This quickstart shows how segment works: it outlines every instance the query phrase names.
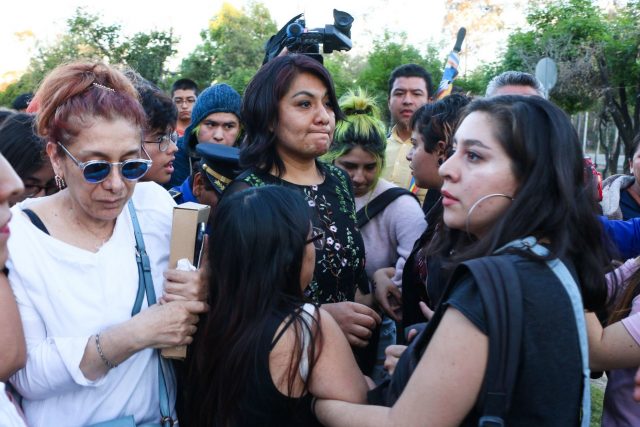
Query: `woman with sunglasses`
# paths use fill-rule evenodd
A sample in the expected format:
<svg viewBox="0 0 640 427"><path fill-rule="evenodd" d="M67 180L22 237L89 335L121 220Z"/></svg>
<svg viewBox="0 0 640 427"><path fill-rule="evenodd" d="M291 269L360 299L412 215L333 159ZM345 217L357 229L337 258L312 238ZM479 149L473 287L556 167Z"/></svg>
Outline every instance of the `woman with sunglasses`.
<svg viewBox="0 0 640 427"><path fill-rule="evenodd" d="M46 77L35 96L38 107L37 133L48 141L46 147L60 191L53 196L25 201L13 207L12 236L10 240L9 278L17 300L24 327L28 350L27 366L12 377L12 382L23 397L24 410L30 426L41 426L62 423L71 426L82 426L128 417L137 423L157 423L162 416L174 417L175 384L170 367L159 362L157 348L188 344L196 329L197 315L206 309L205 303L199 300L197 273L165 271L167 266L173 201L163 188L154 183L137 183L153 164L145 155L141 142L146 119L134 88L121 72L101 63L73 63L58 67ZM138 258L142 253L135 235L136 216L146 249L149 263L141 266L142 273L150 269L151 281L145 295L140 279ZM165 303L151 305L153 293L163 296L163 280L167 290L180 289L176 282L184 282L185 290L181 295L164 294ZM142 309L133 309L139 295Z"/></svg>

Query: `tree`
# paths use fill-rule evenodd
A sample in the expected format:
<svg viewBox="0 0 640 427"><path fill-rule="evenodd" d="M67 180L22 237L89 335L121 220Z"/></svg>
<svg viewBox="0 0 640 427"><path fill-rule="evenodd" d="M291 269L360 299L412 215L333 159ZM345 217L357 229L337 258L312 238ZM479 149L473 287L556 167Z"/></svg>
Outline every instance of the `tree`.
<svg viewBox="0 0 640 427"><path fill-rule="evenodd" d="M558 81L551 93L551 99L570 113L592 109L601 110L599 115L605 122L611 119L617 128L627 159L630 155L632 138L640 129L639 115L640 111L640 65L638 61L638 47L640 43L640 28L638 24L640 6L638 0L627 2L625 6L606 14L589 0L557 0L546 5L535 8L529 13L527 20L532 29L511 34L502 65L506 69L517 69L532 72L537 61L545 55L555 60L558 66ZM616 152L615 147L605 147L606 152Z"/></svg>
<svg viewBox="0 0 640 427"><path fill-rule="evenodd" d="M191 78L204 88L214 82L226 82L242 93L251 78L260 67L264 56L264 44L277 30L276 24L271 17L267 8L262 3L252 3L245 9L239 10L228 3L224 3L219 11L210 22L209 28L200 33L202 41L182 62L179 73L181 77Z"/></svg>
<svg viewBox="0 0 640 427"><path fill-rule="evenodd" d="M18 93L34 90L47 73L62 63L81 59L102 61L134 68L144 77L158 83L165 72L164 65L167 59L176 52L174 46L177 41L170 31L153 31L149 33L139 32L130 37L123 34L119 24L106 25L102 23L99 16L87 12L79 7L71 18L67 20L67 32L59 36L56 42L50 45L40 45L31 61L26 73L15 83L7 87L0 95L0 104L8 106Z"/></svg>

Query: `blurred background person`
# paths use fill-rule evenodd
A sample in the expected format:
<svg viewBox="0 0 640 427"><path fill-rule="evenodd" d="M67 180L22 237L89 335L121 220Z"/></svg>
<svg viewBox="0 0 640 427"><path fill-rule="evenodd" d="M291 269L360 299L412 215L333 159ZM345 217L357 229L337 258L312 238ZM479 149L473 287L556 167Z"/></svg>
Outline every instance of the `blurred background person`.
<svg viewBox="0 0 640 427"><path fill-rule="evenodd" d="M33 98L33 93L27 92L19 95L14 99L12 103L12 107L15 111L20 112L26 112L30 102Z"/></svg>
<svg viewBox="0 0 640 427"><path fill-rule="evenodd" d="M181 138L191 122L191 114L198 96L198 89L197 85L192 79L183 78L175 81L172 86L171 91L171 97L178 110L178 119L176 127L176 131Z"/></svg>
<svg viewBox="0 0 640 427"><path fill-rule="evenodd" d="M198 97L192 113L192 120L183 137L179 139L178 146L179 150L176 154L176 159L174 163L174 170L168 188L180 185L193 173L195 162L200 158L194 148L200 143L212 143L230 146L236 146L241 130L241 97L231 86L222 83L208 87Z"/></svg>
<svg viewBox="0 0 640 427"><path fill-rule="evenodd" d="M45 140L37 135L35 131L35 115L26 113L17 113L9 116L0 126L0 151L18 174L23 182L24 190L23 194L15 194L10 201L12 205L27 198L49 195L57 191L54 179L54 172L50 161L45 151Z"/></svg>

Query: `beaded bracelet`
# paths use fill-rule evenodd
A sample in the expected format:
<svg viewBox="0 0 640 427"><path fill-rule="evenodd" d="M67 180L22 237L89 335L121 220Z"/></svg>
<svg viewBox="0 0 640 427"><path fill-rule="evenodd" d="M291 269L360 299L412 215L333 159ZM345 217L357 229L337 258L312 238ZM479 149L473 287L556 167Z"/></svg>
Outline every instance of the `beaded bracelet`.
<svg viewBox="0 0 640 427"><path fill-rule="evenodd" d="M97 351L100 357L106 366L110 369L112 369L118 366L118 365L113 363L106 358L102 350L100 342L100 333L99 333L95 335L95 341L97 349Z"/></svg>

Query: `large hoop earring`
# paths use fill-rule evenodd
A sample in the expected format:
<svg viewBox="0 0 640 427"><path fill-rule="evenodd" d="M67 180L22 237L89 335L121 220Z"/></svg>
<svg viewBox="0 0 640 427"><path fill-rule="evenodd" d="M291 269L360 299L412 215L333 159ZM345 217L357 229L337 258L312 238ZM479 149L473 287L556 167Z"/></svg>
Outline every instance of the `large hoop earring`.
<svg viewBox="0 0 640 427"><path fill-rule="evenodd" d="M56 174L54 178L56 186L57 187L59 191L64 189L66 187L66 183L62 177L57 174Z"/></svg>

